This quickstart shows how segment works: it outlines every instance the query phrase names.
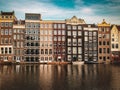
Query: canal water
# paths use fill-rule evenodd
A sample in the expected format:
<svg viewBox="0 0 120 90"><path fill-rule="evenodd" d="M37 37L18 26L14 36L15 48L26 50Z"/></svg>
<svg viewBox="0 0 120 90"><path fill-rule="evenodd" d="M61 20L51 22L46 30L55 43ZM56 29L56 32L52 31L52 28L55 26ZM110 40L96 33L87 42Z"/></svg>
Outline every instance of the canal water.
<svg viewBox="0 0 120 90"><path fill-rule="evenodd" d="M44 65L0 65L0 90L120 90L120 65L112 65L96 64L86 65L86 64L84 65Z"/></svg>

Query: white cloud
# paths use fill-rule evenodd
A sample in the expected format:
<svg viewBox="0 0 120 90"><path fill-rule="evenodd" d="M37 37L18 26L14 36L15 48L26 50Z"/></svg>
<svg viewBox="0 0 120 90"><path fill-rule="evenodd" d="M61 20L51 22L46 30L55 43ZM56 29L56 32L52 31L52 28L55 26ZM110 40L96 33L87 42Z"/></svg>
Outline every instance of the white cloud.
<svg viewBox="0 0 120 90"><path fill-rule="evenodd" d="M104 10L104 7L99 5L95 5L87 7L83 6L85 7L82 6L82 2L80 7L76 7L75 9L64 9L56 6L51 3L45 3L41 1L42 2L32 1L21 3L23 1L19 2L16 1L10 3L10 8L11 6L10 10L15 10L16 13L18 18L23 18L25 13L41 13L44 20L45 19L63 19L63 20L67 18L71 18L74 15L78 16L77 17L85 19L86 22L89 23L98 23L102 21L102 19L106 19L109 21L107 22L114 23L120 23L120 19L117 17L109 16L109 17L106 15L97 15L94 13L98 10L99 11ZM76 2L81 2L83 1L81 0L76 0ZM107 7L108 9L108 6L104 6Z"/></svg>
<svg viewBox="0 0 120 90"><path fill-rule="evenodd" d="M90 8L84 7L86 8L82 8L81 11L82 13L87 14L93 14L93 10Z"/></svg>

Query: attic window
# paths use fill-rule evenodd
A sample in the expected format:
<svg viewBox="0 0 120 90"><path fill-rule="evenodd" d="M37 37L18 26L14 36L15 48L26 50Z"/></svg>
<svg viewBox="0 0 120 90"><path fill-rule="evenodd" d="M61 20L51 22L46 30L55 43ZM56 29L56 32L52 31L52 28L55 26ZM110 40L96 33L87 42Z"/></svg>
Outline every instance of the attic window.
<svg viewBox="0 0 120 90"><path fill-rule="evenodd" d="M8 16L5 16L5 18L8 18Z"/></svg>
<svg viewBox="0 0 120 90"><path fill-rule="evenodd" d="M88 25L89 29L91 26L92 25Z"/></svg>

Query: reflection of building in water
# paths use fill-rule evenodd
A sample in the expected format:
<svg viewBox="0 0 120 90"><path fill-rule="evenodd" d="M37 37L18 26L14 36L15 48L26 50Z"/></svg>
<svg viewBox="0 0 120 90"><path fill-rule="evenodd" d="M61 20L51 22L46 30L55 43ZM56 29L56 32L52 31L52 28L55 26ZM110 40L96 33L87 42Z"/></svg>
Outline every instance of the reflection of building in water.
<svg viewBox="0 0 120 90"><path fill-rule="evenodd" d="M82 75L83 77L82 73L83 75L83 66L81 65L69 65L68 64L67 69L68 83L71 87L71 83L72 84L74 88L75 85L75 88L78 83L79 83L80 85L83 78Z"/></svg>
<svg viewBox="0 0 120 90"><path fill-rule="evenodd" d="M111 90L120 90L120 67L118 66L113 66L111 69L112 73L111 71L111 75L112 79L110 83L111 85L110 84L111 88L114 88Z"/></svg>
<svg viewBox="0 0 120 90"><path fill-rule="evenodd" d="M43 64L44 65L40 65L39 68L39 82L40 80L39 84L43 87L44 90L49 90L51 88L53 79L54 77L53 78L54 74L53 76L54 73L52 71L52 66L51 65L47 65Z"/></svg>

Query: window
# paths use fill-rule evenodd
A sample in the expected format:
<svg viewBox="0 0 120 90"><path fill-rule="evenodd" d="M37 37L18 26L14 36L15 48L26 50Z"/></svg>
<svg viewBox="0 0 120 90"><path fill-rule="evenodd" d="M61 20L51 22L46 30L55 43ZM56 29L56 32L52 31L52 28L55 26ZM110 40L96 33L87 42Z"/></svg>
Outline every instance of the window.
<svg viewBox="0 0 120 90"><path fill-rule="evenodd" d="M61 41L61 37L58 37L58 41Z"/></svg>
<svg viewBox="0 0 120 90"><path fill-rule="evenodd" d="M114 41L114 38L112 38L112 41Z"/></svg>
<svg viewBox="0 0 120 90"><path fill-rule="evenodd" d="M71 55L68 55L67 59L68 57L68 60L71 60Z"/></svg>
<svg viewBox="0 0 120 90"><path fill-rule="evenodd" d="M44 49L41 49L41 54L44 54Z"/></svg>
<svg viewBox="0 0 120 90"><path fill-rule="evenodd" d="M77 54L77 48L75 47L73 47L73 54Z"/></svg>
<svg viewBox="0 0 120 90"><path fill-rule="evenodd" d="M57 24L54 24L54 28L56 29L57 28Z"/></svg>
<svg viewBox="0 0 120 90"><path fill-rule="evenodd" d="M118 48L118 44L116 44L116 48Z"/></svg>
<svg viewBox="0 0 120 90"><path fill-rule="evenodd" d="M92 36L92 32L89 32L89 36Z"/></svg>
<svg viewBox="0 0 120 90"><path fill-rule="evenodd" d="M80 46L78 49L78 54L82 54L82 48Z"/></svg>
<svg viewBox="0 0 120 90"><path fill-rule="evenodd" d="M99 48L99 53L102 53L102 48Z"/></svg>
<svg viewBox="0 0 120 90"><path fill-rule="evenodd" d="M75 30L78 28L76 26L72 26L72 29Z"/></svg>
<svg viewBox="0 0 120 90"><path fill-rule="evenodd" d="M45 49L45 54L48 54L48 49Z"/></svg>
<svg viewBox="0 0 120 90"><path fill-rule="evenodd" d="M93 35L96 36L97 34L97 32L93 32Z"/></svg>
<svg viewBox="0 0 120 90"><path fill-rule="evenodd" d="M106 45L106 43L107 42L103 41L103 45Z"/></svg>
<svg viewBox="0 0 120 90"><path fill-rule="evenodd" d="M48 57L45 57L46 62L48 59Z"/></svg>
<svg viewBox="0 0 120 90"><path fill-rule="evenodd" d="M52 35L52 30L49 30L49 35Z"/></svg>
<svg viewBox="0 0 120 90"><path fill-rule="evenodd" d="M71 45L71 39L68 39L68 43L67 41L68 45Z"/></svg>
<svg viewBox="0 0 120 90"><path fill-rule="evenodd" d="M99 34L99 38L102 38L102 34Z"/></svg>
<svg viewBox="0 0 120 90"><path fill-rule="evenodd" d="M65 28L65 24L62 24L62 28L64 29Z"/></svg>
<svg viewBox="0 0 120 90"><path fill-rule="evenodd" d="M43 35L44 34L44 30L40 30L40 34Z"/></svg>
<svg viewBox="0 0 120 90"><path fill-rule="evenodd" d="M82 46L82 39L78 39L78 46Z"/></svg>
<svg viewBox="0 0 120 90"><path fill-rule="evenodd" d="M54 41L57 41L57 37L54 37Z"/></svg>
<svg viewBox="0 0 120 90"><path fill-rule="evenodd" d="M71 54L71 49L72 48L68 47L68 54Z"/></svg>
<svg viewBox="0 0 120 90"><path fill-rule="evenodd" d="M7 54L8 53L7 48L6 46L5 48L5 54Z"/></svg>
<svg viewBox="0 0 120 90"><path fill-rule="evenodd" d="M82 31L78 31L78 36L82 36Z"/></svg>
<svg viewBox="0 0 120 90"><path fill-rule="evenodd" d="M73 31L73 36L77 36L77 32L75 31Z"/></svg>
<svg viewBox="0 0 120 90"><path fill-rule="evenodd" d="M78 26L78 29L81 30L83 28L80 26Z"/></svg>
<svg viewBox="0 0 120 90"><path fill-rule="evenodd" d="M102 43L103 42L99 41L99 45L102 45Z"/></svg>
<svg viewBox="0 0 120 90"><path fill-rule="evenodd" d="M77 39L73 39L73 46L76 46L77 44Z"/></svg>
<svg viewBox="0 0 120 90"><path fill-rule="evenodd" d="M48 41L48 37L46 35L44 38L44 41Z"/></svg>
<svg viewBox="0 0 120 90"><path fill-rule="evenodd" d="M68 36L71 36L71 31L68 31Z"/></svg>
<svg viewBox="0 0 120 90"><path fill-rule="evenodd" d="M58 35L61 35L61 30L58 30Z"/></svg>
<svg viewBox="0 0 120 90"><path fill-rule="evenodd" d="M47 30L44 30L44 34L47 35L48 34Z"/></svg>
<svg viewBox="0 0 120 90"><path fill-rule="evenodd" d="M61 28L61 24L58 24L58 28L60 29Z"/></svg>
<svg viewBox="0 0 120 90"><path fill-rule="evenodd" d="M114 44L112 44L112 48L114 48Z"/></svg>
<svg viewBox="0 0 120 90"><path fill-rule="evenodd" d="M108 47L107 49L107 53L109 54L110 53L110 49Z"/></svg>
<svg viewBox="0 0 120 90"><path fill-rule="evenodd" d="M9 49L9 54L11 54L12 53L12 49L10 47Z"/></svg>
<svg viewBox="0 0 120 90"><path fill-rule="evenodd" d="M78 55L78 60L82 60L82 55Z"/></svg>
<svg viewBox="0 0 120 90"><path fill-rule="evenodd" d="M6 22L5 25L5 27L8 27L9 23Z"/></svg>
<svg viewBox="0 0 120 90"><path fill-rule="evenodd" d="M57 35L57 30L54 30L54 35Z"/></svg>
<svg viewBox="0 0 120 90"><path fill-rule="evenodd" d="M49 36L48 40L49 38L49 41L52 41L52 36Z"/></svg>
<svg viewBox="0 0 120 90"><path fill-rule="evenodd" d="M62 40L63 41L65 41L65 37L63 35Z"/></svg>
<svg viewBox="0 0 120 90"><path fill-rule="evenodd" d="M1 53L4 54L4 48L1 48Z"/></svg>
<svg viewBox="0 0 120 90"><path fill-rule="evenodd" d="M106 59L106 57L103 57L104 62Z"/></svg>
<svg viewBox="0 0 120 90"><path fill-rule="evenodd" d="M62 31L62 35L65 35L65 31L63 29Z"/></svg>
<svg viewBox="0 0 120 90"><path fill-rule="evenodd" d="M103 53L106 53L106 48L103 48Z"/></svg>
<svg viewBox="0 0 120 90"><path fill-rule="evenodd" d="M85 41L88 41L88 37L85 37Z"/></svg>
<svg viewBox="0 0 120 90"><path fill-rule="evenodd" d="M102 57L99 57L99 59L102 59Z"/></svg>
<svg viewBox="0 0 120 90"><path fill-rule="evenodd" d="M8 44L8 40L9 42L8 38L5 38L5 39L4 43L7 44Z"/></svg>
<svg viewBox="0 0 120 90"><path fill-rule="evenodd" d="M14 29L14 33L16 33L16 29Z"/></svg>
<svg viewBox="0 0 120 90"><path fill-rule="evenodd" d="M8 29L5 30L5 35L8 35Z"/></svg>
<svg viewBox="0 0 120 90"><path fill-rule="evenodd" d="M49 49L49 54L52 54L52 49Z"/></svg>
<svg viewBox="0 0 120 90"><path fill-rule="evenodd" d="M67 26L67 29L70 30L71 30L71 26Z"/></svg>
<svg viewBox="0 0 120 90"><path fill-rule="evenodd" d="M85 35L88 35L88 32L85 31Z"/></svg>
<svg viewBox="0 0 120 90"><path fill-rule="evenodd" d="M44 57L41 57L41 61L45 60L44 59Z"/></svg>
<svg viewBox="0 0 120 90"><path fill-rule="evenodd" d="M107 45L109 45L109 41L107 41Z"/></svg>

